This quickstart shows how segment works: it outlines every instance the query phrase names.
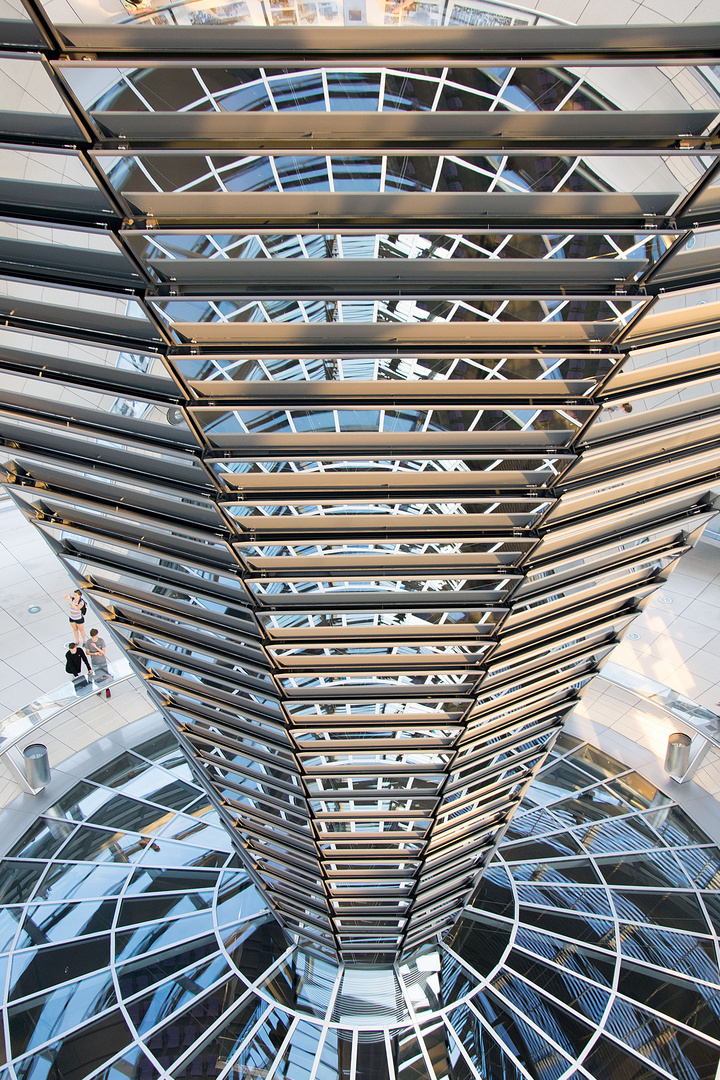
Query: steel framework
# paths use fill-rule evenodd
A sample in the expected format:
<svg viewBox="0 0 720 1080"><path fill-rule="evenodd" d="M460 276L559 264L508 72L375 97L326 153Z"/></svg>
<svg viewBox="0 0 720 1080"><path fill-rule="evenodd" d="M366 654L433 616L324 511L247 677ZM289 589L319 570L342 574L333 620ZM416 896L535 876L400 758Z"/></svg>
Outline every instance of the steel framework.
<svg viewBox="0 0 720 1080"><path fill-rule="evenodd" d="M712 516L720 420L718 260L718 26L388 30L122 25L54 26L34 4L25 20L3 21L6 83L34 87L1 115L0 242L0 431L7 488L80 583L162 707L282 926L308 947L358 964L388 964L447 931L462 909L568 713L627 625ZM652 110L634 89L651 78L668 104Z"/></svg>

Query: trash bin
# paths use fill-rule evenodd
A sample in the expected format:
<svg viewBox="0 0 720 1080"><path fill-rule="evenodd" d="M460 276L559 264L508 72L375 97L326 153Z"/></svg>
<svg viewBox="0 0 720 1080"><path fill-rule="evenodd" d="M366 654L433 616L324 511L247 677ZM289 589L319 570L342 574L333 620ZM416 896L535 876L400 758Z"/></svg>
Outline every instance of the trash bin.
<svg viewBox="0 0 720 1080"><path fill-rule="evenodd" d="M31 744L24 749L23 753L26 777L31 788L42 788L50 782L51 775L47 747L43 744Z"/></svg>
<svg viewBox="0 0 720 1080"><path fill-rule="evenodd" d="M666 772L672 776L681 777L688 771L692 739L688 734L675 732L669 736L664 767Z"/></svg>

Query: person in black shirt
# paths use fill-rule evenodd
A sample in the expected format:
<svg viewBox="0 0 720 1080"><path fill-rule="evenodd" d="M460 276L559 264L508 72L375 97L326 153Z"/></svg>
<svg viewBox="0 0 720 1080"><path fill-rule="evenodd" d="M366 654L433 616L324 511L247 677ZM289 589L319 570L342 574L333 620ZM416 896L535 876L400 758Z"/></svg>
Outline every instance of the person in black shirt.
<svg viewBox="0 0 720 1080"><path fill-rule="evenodd" d="M80 675L83 663L85 666L89 676L93 673L85 653L75 642L70 642L66 654L66 661L65 670L70 674L73 679Z"/></svg>

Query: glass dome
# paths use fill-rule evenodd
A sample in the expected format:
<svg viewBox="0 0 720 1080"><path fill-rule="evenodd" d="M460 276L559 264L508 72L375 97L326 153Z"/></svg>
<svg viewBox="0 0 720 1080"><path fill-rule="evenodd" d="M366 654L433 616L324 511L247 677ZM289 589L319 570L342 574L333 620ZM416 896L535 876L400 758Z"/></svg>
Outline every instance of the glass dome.
<svg viewBox="0 0 720 1080"><path fill-rule="evenodd" d="M673 800L620 762L570 736L561 736L544 769L530 789L484 879L451 935L388 969L345 968L309 955L286 937L243 871L169 733L149 739L94 771L59 798L7 852L0 866L6 1057L0 1080L100 1080L268 1077L291 1080L442 1080L531 1080L597 1078L714 1080L720 1060L720 851Z"/></svg>

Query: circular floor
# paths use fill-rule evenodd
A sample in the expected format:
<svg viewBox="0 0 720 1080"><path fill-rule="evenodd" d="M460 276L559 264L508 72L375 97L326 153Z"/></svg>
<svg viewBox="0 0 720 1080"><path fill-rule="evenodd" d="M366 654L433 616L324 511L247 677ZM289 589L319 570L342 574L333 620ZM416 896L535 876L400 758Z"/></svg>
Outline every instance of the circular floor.
<svg viewBox="0 0 720 1080"><path fill-rule="evenodd" d="M493 864L463 917L446 941L432 943L395 969L341 969L288 942L230 850L229 843L168 732L120 755L73 787L41 816L0 863L0 937L6 1050L0 1080L45 1080L261 1077L267 1080L553 1080L580 1077L608 1080L716 1080L720 1055L720 851L667 795L601 752L564 735L519 811Z"/></svg>

